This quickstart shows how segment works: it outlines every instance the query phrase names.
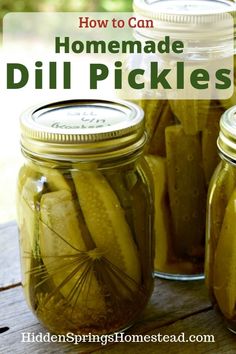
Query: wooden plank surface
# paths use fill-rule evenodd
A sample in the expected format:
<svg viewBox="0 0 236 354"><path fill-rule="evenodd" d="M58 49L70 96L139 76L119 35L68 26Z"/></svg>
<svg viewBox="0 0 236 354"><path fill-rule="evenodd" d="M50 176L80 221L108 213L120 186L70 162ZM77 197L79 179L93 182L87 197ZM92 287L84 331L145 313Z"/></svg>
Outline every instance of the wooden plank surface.
<svg viewBox="0 0 236 354"><path fill-rule="evenodd" d="M65 343L22 343L22 333L27 332L37 334L42 333L46 335L47 331L38 322L26 305L21 287L19 285L20 277L17 229L15 223L9 223L0 228L0 249L1 253L0 262L0 282L1 286L0 297L0 353L28 354L33 353L39 354L48 353L100 353L105 352L113 354L164 353L213 353L236 353L236 336L232 334L226 329L221 317L212 310L203 281L185 282L178 282L155 279L155 288L149 304L139 321L126 334L141 334L152 335L156 334L167 335L185 333L186 338L190 335L215 335L215 343L169 343L165 342L157 343L122 343L103 346L98 343L89 343L76 345Z"/></svg>
<svg viewBox="0 0 236 354"><path fill-rule="evenodd" d="M184 331L185 339L189 341L188 337L193 335L197 336L202 335L213 335L215 339L215 342L205 343L192 343L188 342L182 343L165 342L163 341L159 343L120 343L104 350L95 351L96 354L115 354L132 353L139 354L143 353L148 354L163 353L179 354L184 353L203 354L212 353L216 354L231 353L236 353L236 339L234 334L230 334L226 328L220 316L213 310L208 310L192 316L190 316L182 320L179 320L170 325L161 327L146 333L150 335L161 334L163 339L163 335L181 335ZM199 340L204 339L199 337Z"/></svg>
<svg viewBox="0 0 236 354"><path fill-rule="evenodd" d="M0 290L16 284L20 282L20 268L18 238L17 227L15 222L10 222L0 226L0 250L1 254L0 259Z"/></svg>

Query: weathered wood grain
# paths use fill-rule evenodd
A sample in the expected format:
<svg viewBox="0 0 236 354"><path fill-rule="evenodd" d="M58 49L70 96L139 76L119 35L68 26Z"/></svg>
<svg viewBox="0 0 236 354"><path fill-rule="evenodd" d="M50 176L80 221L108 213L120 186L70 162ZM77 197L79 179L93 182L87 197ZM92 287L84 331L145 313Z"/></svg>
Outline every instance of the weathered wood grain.
<svg viewBox="0 0 236 354"><path fill-rule="evenodd" d="M236 352L236 337L227 331L220 317L211 308L203 281L187 282L178 282L156 279L154 292L147 308L137 323L126 333L131 334L179 334L185 331L185 336L203 334L214 334L216 343L133 343L117 344L109 346L102 346L98 343L77 345L66 343L30 343L22 342L22 333L27 332L36 334L48 332L38 322L26 305L21 287L16 285L20 282L20 273L17 229L15 223L9 223L0 227L0 353L7 354L17 354L72 353L100 353L105 352L113 354L138 354L169 353L204 354L210 353L214 354L227 353L232 354Z"/></svg>
<svg viewBox="0 0 236 354"><path fill-rule="evenodd" d="M209 307L209 303L202 282L184 283L171 282L155 279L155 289L149 305L143 315L137 323L128 333L143 333L161 326L172 322ZM8 348L17 353L25 353L29 352L40 353L43 345L44 352L54 352L55 347L57 352L68 353L75 349L73 345L53 343L21 343L21 332L45 333L45 330L39 325L37 320L30 311L26 305L21 287L17 287L0 292L0 309L1 327L9 327L9 330L0 335L1 344L0 347L0 352L7 353ZM89 344L82 348L76 346L76 353L80 349L84 352L96 349L97 345L93 345ZM199 298L196 302L195 294Z"/></svg>
<svg viewBox="0 0 236 354"><path fill-rule="evenodd" d="M190 335L201 335L210 334L215 336L215 343L168 343L164 342L160 343L120 343L107 348L97 344L74 345L63 343L25 343L21 342L23 332L30 332L36 335L41 332L45 334L46 330L41 327L37 320L31 313L24 300L21 288L17 287L0 293L0 309L1 327L9 327L9 330L4 333L0 334L0 352L4 354L13 353L17 354L30 353L42 354L47 353L89 353L94 352L98 354L104 351L113 354L128 353L132 354L147 353L145 354L162 353L193 353L199 354L212 353L216 354L225 353L234 353L236 350L236 343L235 336L229 333L226 329L220 317L212 310L200 310L201 312L197 314L186 313L184 319L174 319L172 324L167 325L170 322L168 314L163 319L160 315L160 322L156 319L155 325L158 326L149 331L145 331L147 327L142 325L142 321L126 333L131 334L143 333L151 335L159 333L163 335L179 334L185 332L186 339ZM182 311L184 311L185 303L183 293L182 296ZM175 305L173 302L173 312L175 312ZM202 301L195 298L196 303ZM148 316L148 310L145 315ZM168 296L168 291L165 295Z"/></svg>
<svg viewBox="0 0 236 354"><path fill-rule="evenodd" d="M0 225L0 290L3 288L8 287L20 282L21 277L20 276L19 246L18 239L17 227L15 222L10 222L6 224Z"/></svg>
<svg viewBox="0 0 236 354"><path fill-rule="evenodd" d="M153 328L159 327L168 323L172 323L178 319L183 318L189 315L211 307L206 289L203 281L181 282L172 281L157 279L155 279L155 288L149 304L145 312L140 320L133 328L137 332L141 326L143 332Z"/></svg>
<svg viewBox="0 0 236 354"><path fill-rule="evenodd" d="M201 293L205 292L202 284L199 281L199 289L195 289L197 284L189 284L191 283L180 284L173 282L168 283L167 281L159 280L155 280L156 287L152 297L150 303L140 319L133 328L133 331L144 332L173 322L177 320L198 312L210 307L207 299ZM23 292L21 287L17 287L0 293L0 318L3 326L9 326L14 332L37 323L27 306L24 299ZM195 292L197 296L197 301L195 297Z"/></svg>
<svg viewBox="0 0 236 354"><path fill-rule="evenodd" d="M210 354L208 353L217 354L232 354L236 353L236 340L235 335L230 333L226 328L220 316L213 310L209 310L189 317L183 320L179 320L171 325L159 328L146 333L148 335L161 334L162 336L166 335L170 336L174 334L177 336L184 332L186 341L190 336L195 335L195 336L202 335L213 335L215 342L199 342L192 343L189 341L184 343L164 342L164 341L156 343L120 343L104 349L95 351L94 353L99 354L105 353L110 354L121 354L125 353L130 354L139 354L143 353L148 354L163 354L167 353L176 354Z"/></svg>
<svg viewBox="0 0 236 354"><path fill-rule="evenodd" d="M46 334L47 330L42 327L29 309L25 301L21 287L17 287L0 292L0 328L8 327L10 329L0 334L0 353L7 354L24 354L29 354L33 353L37 354L52 353L76 353L83 352L99 347L96 345L76 346L72 344L56 343L36 343L38 342L30 343L22 342L22 333L30 332L36 335L40 333Z"/></svg>

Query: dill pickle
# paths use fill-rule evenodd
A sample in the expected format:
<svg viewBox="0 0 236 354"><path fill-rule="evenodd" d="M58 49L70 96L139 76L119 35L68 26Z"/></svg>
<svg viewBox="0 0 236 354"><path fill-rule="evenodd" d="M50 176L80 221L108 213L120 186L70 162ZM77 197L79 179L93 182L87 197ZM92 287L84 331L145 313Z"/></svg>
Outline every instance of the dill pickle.
<svg viewBox="0 0 236 354"><path fill-rule="evenodd" d="M166 141L167 163L168 185L172 220L173 224L174 234L172 238L176 255L194 257L202 256L202 246L204 238L205 220L206 190L204 180L204 172L202 167L200 138L196 135L186 135L181 125L166 128Z"/></svg>
<svg viewBox="0 0 236 354"><path fill-rule="evenodd" d="M140 281L140 265L136 246L132 238L132 234L125 218L123 209L121 207L118 199L106 180L101 174L96 171L82 171L80 172L72 172L72 176L74 181L77 193L80 203L88 228L97 247L102 250L106 250L105 256L109 262L113 263L116 267L133 281L132 287L136 288Z"/></svg>
<svg viewBox="0 0 236 354"><path fill-rule="evenodd" d="M167 101L161 100L142 100L140 101L140 105L145 111L145 127L147 132L148 138L148 143L146 147L147 148L150 144L150 142L149 142L152 137L155 130L160 120L163 108L165 106L166 102Z"/></svg>
<svg viewBox="0 0 236 354"><path fill-rule="evenodd" d="M141 178L138 178L138 174L130 170L126 175L126 183L131 199L132 226L133 226L135 238L135 242L139 250L141 250L140 255L140 265L142 272L143 276L143 280L144 286L150 289L150 295L153 288L148 275L148 272L153 272L154 268L153 260L154 258L154 241L152 217L153 211L153 200L149 201L148 194L152 190L151 177L147 162L143 159L140 163L138 170ZM151 241L150 250L143 236L144 235L148 235ZM144 186L148 184L147 183L147 176L149 182L148 189ZM143 203L144 200L148 202L147 204ZM151 249L151 257L149 254Z"/></svg>
<svg viewBox="0 0 236 354"><path fill-rule="evenodd" d="M213 177L213 183L210 190L209 198L210 212L212 219L211 229L212 231L211 241L214 243L214 249L215 249L222 225L223 221L223 218L226 206L235 186L236 178L234 167L221 161Z"/></svg>
<svg viewBox="0 0 236 354"><path fill-rule="evenodd" d="M234 63L234 86L233 93L231 97L225 100L222 100L221 98L220 102L223 108L227 110L228 109L236 104L236 56L233 57Z"/></svg>
<svg viewBox="0 0 236 354"><path fill-rule="evenodd" d="M181 123L185 134L194 135L201 131L205 128L211 101L209 100L199 100L171 100L169 101L172 111Z"/></svg>
<svg viewBox="0 0 236 354"><path fill-rule="evenodd" d="M220 100L221 104L224 109L228 109L236 104L236 80L234 77L234 86L233 95L228 99L224 100ZM236 69L235 67L234 70Z"/></svg>
<svg viewBox="0 0 236 354"><path fill-rule="evenodd" d="M166 127L167 127L174 124L175 123L175 119L170 107L168 101L165 101L165 104L163 104L160 118L153 132L149 145L149 151L148 149L149 154L153 154L164 157L166 156L165 135L165 131Z"/></svg>
<svg viewBox="0 0 236 354"><path fill-rule="evenodd" d="M39 175L37 170L36 172L35 169L30 167L29 164L22 166L19 172L17 184L18 192L22 190L25 184L27 179L32 178L32 179L36 178Z"/></svg>
<svg viewBox="0 0 236 354"><path fill-rule="evenodd" d="M236 269L235 265L236 255L236 211L235 207L236 199L236 190L234 190L230 198L226 208L222 226L219 238L217 245L215 254L214 275L214 285L213 287L215 296L219 307L221 311L227 319L235 319L236 313L235 307L236 305Z"/></svg>
<svg viewBox="0 0 236 354"><path fill-rule="evenodd" d="M71 189L67 179L66 179L60 171L55 168L52 168L44 166L39 165L35 165L31 163L30 168L35 170L35 174L36 173L43 177L45 184L46 182L50 191L66 190L70 191Z"/></svg>
<svg viewBox="0 0 236 354"><path fill-rule="evenodd" d="M169 203L167 183L166 159L161 157L150 155L146 155L146 159L152 172L152 175L154 183L154 201L155 213L154 222L155 244L155 260L154 262L155 270L159 276L162 274L173 274L177 272L181 274L190 274L195 272L195 265L190 261L177 258L173 249L173 242L172 240L173 234L170 208Z"/></svg>
<svg viewBox="0 0 236 354"><path fill-rule="evenodd" d="M125 217L133 233L134 229L132 211L132 197L130 192L130 188L129 184L126 179L127 175L134 174L133 171L129 171L120 169L119 171L115 170L110 173L105 173L104 176L110 185L114 193L115 193L124 212ZM137 180L133 183L136 184Z"/></svg>
<svg viewBox="0 0 236 354"><path fill-rule="evenodd" d="M89 325L94 319L104 315L105 311L105 305L103 296L94 274L90 273L89 281L84 281L88 267L92 262L94 257L100 257L100 253L95 250L91 251L87 251L78 220L76 209L70 192L65 190L43 194L41 201L40 243L41 256L48 273L55 285L53 296L60 292L68 302L68 306L71 306L72 310L79 312L75 315L80 318L81 325ZM80 292L75 291L79 286Z"/></svg>
<svg viewBox="0 0 236 354"><path fill-rule="evenodd" d="M220 100L221 104L223 108L228 109L235 105L236 103L236 83L235 83L233 95L228 99L226 100Z"/></svg>
<svg viewBox="0 0 236 354"><path fill-rule="evenodd" d="M21 209L18 210L18 224L21 231L20 235L21 251L21 260L22 268L28 270L34 268L40 258L39 237L39 221L40 201L44 190L46 190L45 185L40 181L34 179L35 173L26 165L21 171L19 180L18 191L18 199L21 204ZM34 296L34 288L36 285L36 280L32 273L28 271L23 274L22 282L27 302L33 309L35 306L36 300Z"/></svg>
<svg viewBox="0 0 236 354"><path fill-rule="evenodd" d="M146 161L147 161L152 173L154 185L154 202L155 214L154 221L155 243L155 260L154 262L155 270L162 270L168 262L170 256L171 248L170 210L167 201L167 179L166 162L164 158L154 156L150 155L146 155Z"/></svg>
<svg viewBox="0 0 236 354"><path fill-rule="evenodd" d="M208 204L208 218L212 219L207 229L208 231L206 241L206 248L205 271L205 276L206 284L212 297L214 265L215 252L220 234L224 217L226 207L232 193L234 189L236 178L235 174L234 167L229 165L222 161L218 166L212 178L212 182L209 187Z"/></svg>
<svg viewBox="0 0 236 354"><path fill-rule="evenodd" d="M117 170L112 173L109 173L105 175L106 178L111 186L111 187L116 194L122 207L125 211L127 216L128 211L131 207L131 199L130 194L125 181L126 171L117 171Z"/></svg>

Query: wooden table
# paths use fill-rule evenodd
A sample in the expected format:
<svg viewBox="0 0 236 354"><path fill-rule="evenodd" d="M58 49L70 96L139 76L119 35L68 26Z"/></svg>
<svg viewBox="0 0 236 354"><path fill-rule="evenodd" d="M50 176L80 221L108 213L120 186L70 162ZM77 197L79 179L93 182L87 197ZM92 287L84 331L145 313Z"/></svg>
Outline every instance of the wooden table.
<svg viewBox="0 0 236 354"><path fill-rule="evenodd" d="M186 282L179 282L156 279L154 292L149 305L139 322L126 333L133 334L179 335L184 331L186 339L190 335L214 335L215 343L176 343L170 342L150 343L120 343L104 346L98 343L90 343L74 345L69 343L33 343L21 342L22 332L30 332L36 335L41 332L45 335L45 331L27 307L24 299L20 280L17 228L15 222L0 226L0 248L1 252L0 265L0 353L28 354L35 353L39 354L50 353L100 353L116 354L163 353L167 354L182 353L204 354L209 353L236 353L236 336L230 333L225 327L220 316L212 308L208 299L206 290L202 281Z"/></svg>

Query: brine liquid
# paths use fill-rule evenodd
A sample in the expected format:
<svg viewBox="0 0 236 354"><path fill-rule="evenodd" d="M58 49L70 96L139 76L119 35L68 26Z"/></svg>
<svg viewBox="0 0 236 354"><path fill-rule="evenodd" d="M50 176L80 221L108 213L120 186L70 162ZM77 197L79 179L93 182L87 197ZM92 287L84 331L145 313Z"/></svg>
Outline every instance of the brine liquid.
<svg viewBox="0 0 236 354"><path fill-rule="evenodd" d="M32 164L23 168L20 174L18 199L20 208L18 214L20 232L23 284L27 300L39 320L50 330L56 333L65 333L69 331L80 334L92 333L96 334L111 333L125 328L131 324L143 310L150 296L153 286L152 273L153 269L152 228L151 216L152 208L148 185L142 168L138 171L134 166L104 172L93 170L63 170L41 167Z"/></svg>
<svg viewBox="0 0 236 354"><path fill-rule="evenodd" d="M64 334L70 332L77 334L85 334L89 333L100 334L112 333L125 328L133 323L133 322L143 310L147 302L149 295L146 289L139 287L122 274L118 275L118 271L112 278L110 274L111 268L104 260L100 260L100 264L97 268L102 272L103 276L99 284L100 290L100 294L92 299L89 293L93 292L91 281L92 274L99 278L98 270L96 270L96 264L90 271L85 274L86 270L83 270L84 274L80 275L81 284L75 281L71 287L68 279L66 286L70 286L70 292L63 295L63 287L60 292L60 285L56 286L53 282L52 278L47 273L43 265L43 261L39 260L31 270L32 274L30 278L34 284L29 284L26 290L27 297L30 296L31 307L42 324L52 332ZM63 272L63 269L57 268L55 263L55 271Z"/></svg>

